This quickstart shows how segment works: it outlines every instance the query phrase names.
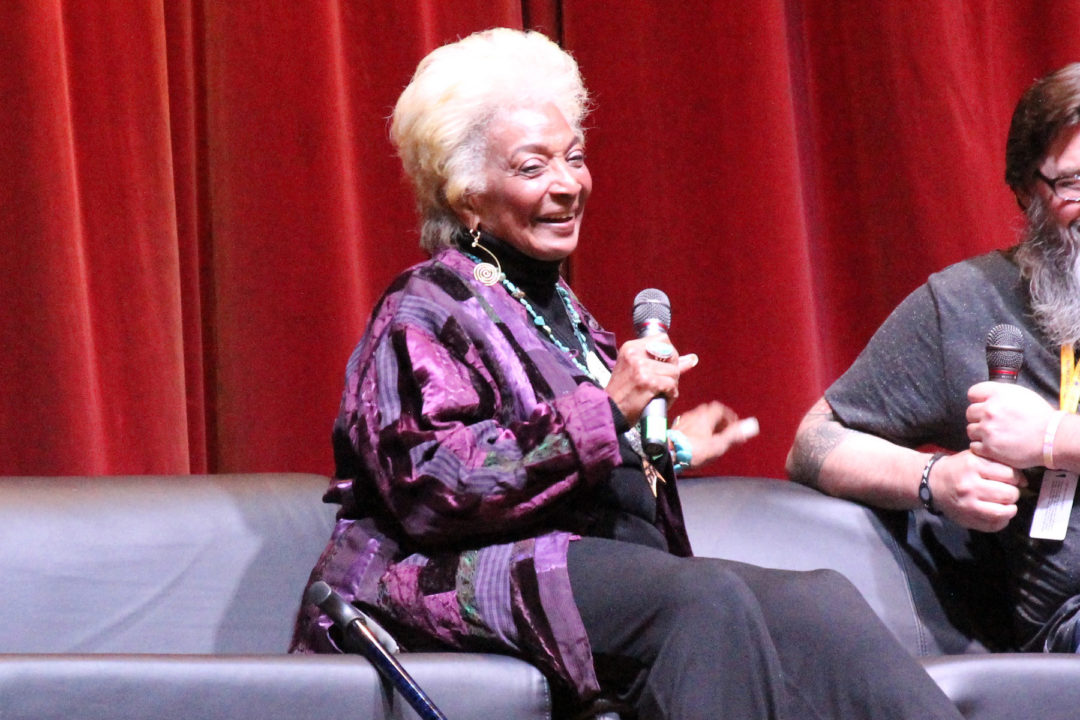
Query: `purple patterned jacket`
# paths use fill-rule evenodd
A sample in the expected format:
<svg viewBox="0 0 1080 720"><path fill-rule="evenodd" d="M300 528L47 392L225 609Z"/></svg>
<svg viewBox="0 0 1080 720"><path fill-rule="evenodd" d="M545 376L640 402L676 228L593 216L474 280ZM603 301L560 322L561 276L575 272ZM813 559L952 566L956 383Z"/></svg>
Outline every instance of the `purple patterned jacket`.
<svg viewBox="0 0 1080 720"><path fill-rule="evenodd" d="M508 652L524 656L586 699L598 691L589 644L572 596L566 565L567 544L589 524L589 503L580 501L590 487L606 479L620 458L609 396L538 332L525 310L500 284L489 288L472 279L473 262L456 250L445 250L400 275L377 305L365 334L348 363L345 390L334 434L337 475L325 499L342 505L332 537L311 575L415 636L460 649ZM328 631L330 620L316 608L301 608L291 651L340 652ZM610 366L616 355L612 337L573 299L601 355ZM677 500L658 504L658 520L667 535L683 533Z"/></svg>

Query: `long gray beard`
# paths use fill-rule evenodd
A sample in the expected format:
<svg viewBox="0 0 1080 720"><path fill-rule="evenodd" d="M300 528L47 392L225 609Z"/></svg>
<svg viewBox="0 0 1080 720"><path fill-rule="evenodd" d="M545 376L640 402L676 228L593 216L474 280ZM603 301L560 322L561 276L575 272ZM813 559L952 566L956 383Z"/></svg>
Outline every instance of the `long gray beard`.
<svg viewBox="0 0 1080 720"><path fill-rule="evenodd" d="M1048 339L1059 345L1075 345L1080 338L1080 278L1078 274L1078 261L1080 257L1080 233L1074 225L1064 229L1059 227L1049 213L1045 203L1034 197L1027 211L1027 222L1021 243L1015 256L1023 275L1029 282L1033 315L1036 323Z"/></svg>

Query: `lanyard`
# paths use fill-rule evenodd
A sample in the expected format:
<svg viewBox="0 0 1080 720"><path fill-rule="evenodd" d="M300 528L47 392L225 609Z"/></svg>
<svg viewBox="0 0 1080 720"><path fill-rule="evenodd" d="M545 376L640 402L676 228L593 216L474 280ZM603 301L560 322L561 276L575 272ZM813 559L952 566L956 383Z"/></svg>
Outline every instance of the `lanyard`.
<svg viewBox="0 0 1080 720"><path fill-rule="evenodd" d="M1067 346L1063 345L1060 350L1061 363L1059 399L1061 409L1071 413L1075 413L1080 403L1080 365L1076 365L1073 345Z"/></svg>
<svg viewBox="0 0 1080 720"><path fill-rule="evenodd" d="M1056 541L1064 540L1068 530L1078 479L1077 473L1061 469L1055 470L1047 468L1043 474L1042 482L1034 511L1029 535L1033 538ZM1080 402L1080 369L1077 365L1074 349L1071 345L1060 347L1061 360L1059 397L1060 409L1068 413L1075 413ZM1053 436L1057 428L1057 423L1052 420L1047 429L1043 449L1044 458L1049 457L1052 450Z"/></svg>

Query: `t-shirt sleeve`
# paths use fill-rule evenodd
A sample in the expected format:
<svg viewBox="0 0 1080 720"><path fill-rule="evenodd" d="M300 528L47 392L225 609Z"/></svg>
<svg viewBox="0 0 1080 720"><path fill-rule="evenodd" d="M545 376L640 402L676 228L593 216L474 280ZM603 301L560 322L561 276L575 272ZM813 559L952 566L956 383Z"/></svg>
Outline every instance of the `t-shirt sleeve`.
<svg viewBox="0 0 1080 720"><path fill-rule="evenodd" d="M923 285L910 294L888 317L850 367L825 393L825 397L842 423L851 428L879 436L898 444L913 447L929 442L949 442L948 413L948 393L943 356L943 339L936 301L929 285Z"/></svg>

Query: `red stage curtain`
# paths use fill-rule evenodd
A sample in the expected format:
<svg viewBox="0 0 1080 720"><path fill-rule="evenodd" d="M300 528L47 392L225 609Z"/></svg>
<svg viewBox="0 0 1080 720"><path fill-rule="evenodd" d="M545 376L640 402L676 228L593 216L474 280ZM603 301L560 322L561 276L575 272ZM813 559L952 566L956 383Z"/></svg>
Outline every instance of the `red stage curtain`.
<svg viewBox="0 0 1080 720"><path fill-rule="evenodd" d="M589 159L596 187L571 275L574 286L605 324L628 338L630 300L642 287L660 287L673 298L673 335L681 349L699 352L703 363L685 378L679 408L713 396L762 419L763 437L725 457L712 472L779 475L796 422L815 397L845 367L889 310L930 272L965 256L1011 243L1019 220L1002 182L1004 137L1013 102L1031 79L1078 56L1073 27L1080 0L1047 4L1006 0L933 0L915 13L887 0L847 4L804 0L587 3L570 0L454 0L375 3L342 0L308 3L260 0L185 0L108 4L43 0L0 7L0 224L5 250L0 256L0 474L93 474L303 470L330 473L329 436L346 359L378 294L396 272L421 258L411 201L386 136L386 117L419 58L440 43L489 26L538 27L559 38L579 60L598 107L590 120Z"/></svg>
<svg viewBox="0 0 1080 720"><path fill-rule="evenodd" d="M574 258L575 287L603 321L628 333L628 299L637 287L660 286L673 298L673 336L681 349L699 352L703 363L682 381L681 407L714 396L761 420L762 437L726 455L711 472L779 475L799 419L829 383L845 369L890 310L932 272L964 257L1014 243L1020 219L1003 181L1005 137L1012 109L1022 90L1036 77L1080 57L1080 40L1074 31L1080 1L1046 4L1005 0L936 0L912 5L881 0L856 3L770 0L754 3L694 1L663 5L647 2L565 3L564 33L599 101L588 151L595 184L583 246Z"/></svg>

